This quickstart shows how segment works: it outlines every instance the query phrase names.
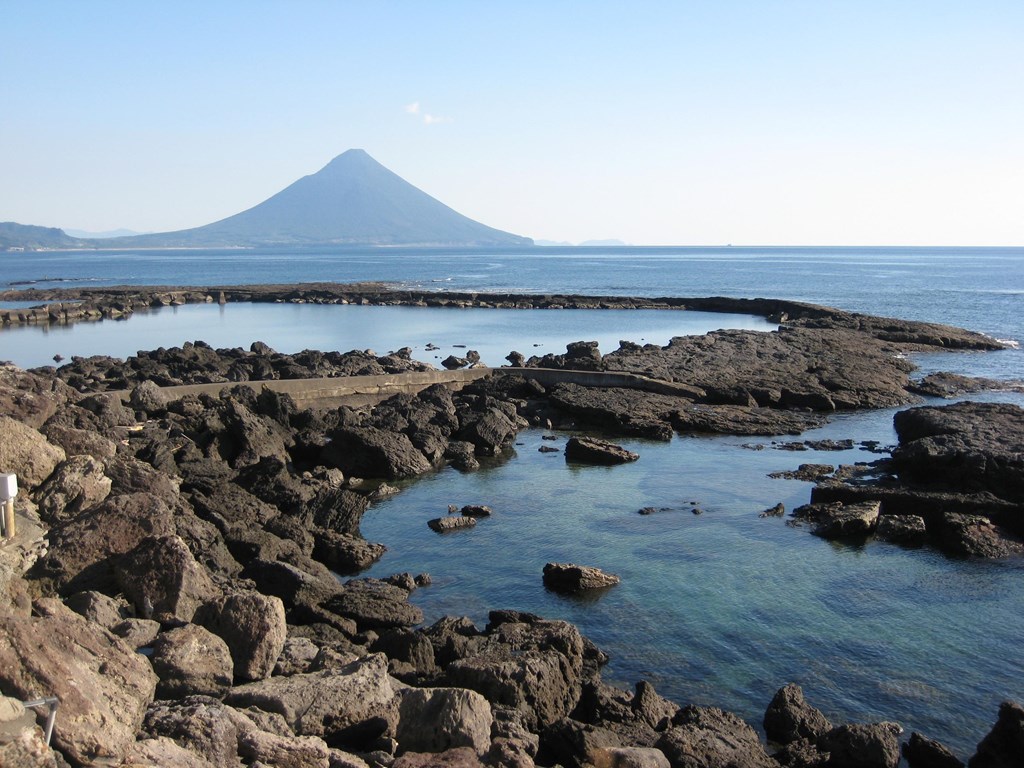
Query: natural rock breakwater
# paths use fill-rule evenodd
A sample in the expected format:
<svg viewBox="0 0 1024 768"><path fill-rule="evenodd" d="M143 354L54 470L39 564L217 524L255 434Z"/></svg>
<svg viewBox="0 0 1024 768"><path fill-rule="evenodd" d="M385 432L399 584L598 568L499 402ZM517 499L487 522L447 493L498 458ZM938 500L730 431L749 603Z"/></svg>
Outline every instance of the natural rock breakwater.
<svg viewBox="0 0 1024 768"><path fill-rule="evenodd" d="M483 632L464 619L447 619L415 631L423 616L406 600L416 578L338 582L330 571L355 573L382 551L359 536L359 519L380 488L357 477L408 477L428 471L440 460L471 468L479 457L501 451L525 422L549 420L567 426L585 411L569 408L577 399L524 377L497 376L454 392L438 386L364 410L300 411L285 395L241 389L168 401L151 385L136 384L127 409L118 398L70 388L47 370L29 374L5 366L0 389L0 410L17 449L3 459L23 475L31 504L49 530L49 547L22 579L18 567L6 572L8 646L0 691L29 699L31 687L64 693L56 746L76 765L105 756L117 763L360 765L488 764L495 765L894 765L900 750L894 727L886 724L832 726L791 689L781 690L764 721L769 738L785 747L771 757L752 729L736 717L710 707L677 707L641 682L631 695L600 683L601 653L571 626L512 611L495 611ZM739 404L703 402L707 389L653 408L638 422L631 408L656 396L624 389L616 407L587 405L587 417L617 431L675 428L679 413L729 414L725 427L774 414L806 416L779 397ZM995 765L1020 736L1021 709L1008 704L973 765ZM566 357L604 362L587 344L570 350ZM854 388L909 399L908 389L863 387L855 378ZM788 733L772 724L781 718L808 725ZM55 653L29 658L24 649L54 647ZM131 651L153 647L151 663ZM80 654L69 637L89 637ZM274 352L258 347L249 354L274 359ZM900 365L889 375L907 380ZM399 752L442 754L433 759ZM819 369L807 381L822 383Z"/></svg>

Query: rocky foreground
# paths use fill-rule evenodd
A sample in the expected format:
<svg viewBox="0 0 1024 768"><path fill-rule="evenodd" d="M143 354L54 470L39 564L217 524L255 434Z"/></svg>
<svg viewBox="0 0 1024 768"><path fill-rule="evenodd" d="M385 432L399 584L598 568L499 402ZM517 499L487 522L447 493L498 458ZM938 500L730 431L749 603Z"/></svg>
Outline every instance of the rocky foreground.
<svg viewBox="0 0 1024 768"><path fill-rule="evenodd" d="M340 580L371 565L385 549L359 535L360 518L374 500L394 491L384 481L424 474L446 461L466 471L505 449L528 423L593 424L613 433L668 437L674 431L796 432L835 409L910 401L914 396L900 352L929 345L922 332L896 342L878 319L865 319L862 329L797 327L778 334L721 333L650 349L629 346L602 357L591 344L571 345L565 356L523 362L529 366L638 371L691 388L687 395L541 384L525 375L494 375L454 392L440 384L363 409L299 410L287 395L238 387L171 400L153 383L291 376L415 368L407 353L281 356L265 347L219 351L197 344L123 361L78 360L59 370L0 367L0 470L19 474L19 537L0 548L0 692L20 702L54 695L61 701L50 751L16 701L0 698L0 765L320 766L722 766L896 766L901 754L901 728L894 723L834 724L807 702L797 686L782 687L765 712L763 743L750 725L722 709L670 703L641 681L628 693L600 681L605 655L570 624L509 610L494 610L483 629L464 618L446 617L426 627L409 594L430 584L428 574ZM970 495L983 518L987 494L1020 509L1020 414L1005 413L1017 443L962 408L906 417L905 444L893 457L907 483L926 483L941 456L942 493ZM970 762L971 766L1015 766L1024 752L1024 708L1007 702ZM902 747L910 766L960 765L939 743L913 733ZM754 377L770 360L789 371ZM872 501L866 491L843 502L850 506ZM721 378L709 374L722 353ZM130 389L126 399L104 389Z"/></svg>

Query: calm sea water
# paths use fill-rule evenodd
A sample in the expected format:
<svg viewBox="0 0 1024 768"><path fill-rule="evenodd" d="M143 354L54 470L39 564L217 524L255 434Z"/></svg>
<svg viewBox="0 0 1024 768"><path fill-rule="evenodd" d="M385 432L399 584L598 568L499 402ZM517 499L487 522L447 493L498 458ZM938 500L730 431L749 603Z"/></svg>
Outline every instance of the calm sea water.
<svg viewBox="0 0 1024 768"><path fill-rule="evenodd" d="M430 621L446 613L467 614L482 624L491 607L517 608L573 621L613 656L605 677L627 684L644 677L677 701L723 705L757 725L774 691L789 680L803 684L809 700L837 721L891 719L945 741L966 757L993 721L1001 699L1024 700L1024 566L1019 562L973 563L874 542L859 547L827 543L778 519L760 519L757 513L781 500L789 508L809 500L809 484L768 478L767 473L807 462L839 464L878 458L860 450L831 453L779 451L764 439L678 437L668 444L630 440L623 443L642 454L639 463L610 469L568 466L560 454L539 453L543 431L526 430L512 454L468 475L447 469L406 484L401 494L369 510L362 531L391 549L370 574L429 571L435 584L413 594ZM383 280L426 289L692 296L780 297L815 302L852 310L967 326L1003 339L1024 340L1024 249L542 249L498 253L394 250L206 251L3 255L4 279L15 284L221 284ZM476 348L494 365L512 348L529 355L561 350L569 340L596 339L607 352L621 339L662 343L673 335L724 327L767 328L762 319L673 312L539 312L394 308L231 305L161 309L125 321L0 332L0 357L26 365L43 364L54 354L123 354L202 338L215 346L247 346L258 338L279 349L372 347L381 353L409 344L426 360L425 343ZM589 601L564 598L544 591L540 576L545 561L583 561L622 575L622 584ZM1019 349L996 353L927 355L917 360L924 370L952 370L1007 379L1024 377L1024 356ZM806 436L894 442L892 410L844 415ZM448 504L488 503L496 513L471 531L438 537L425 522L445 512ZM980 398L1024 403L1019 395L988 393ZM649 505L665 511L642 517L636 510Z"/></svg>

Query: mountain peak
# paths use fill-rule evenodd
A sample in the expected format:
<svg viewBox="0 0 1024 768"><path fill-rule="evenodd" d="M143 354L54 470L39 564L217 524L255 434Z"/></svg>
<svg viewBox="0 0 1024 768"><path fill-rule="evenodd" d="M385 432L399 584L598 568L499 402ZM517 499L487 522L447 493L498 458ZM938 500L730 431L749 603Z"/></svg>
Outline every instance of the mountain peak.
<svg viewBox="0 0 1024 768"><path fill-rule="evenodd" d="M460 214L407 182L371 157L365 150L354 148L340 154L317 172L301 178L280 192L254 207L217 222L194 229L119 239L118 245L183 246L244 246L310 244L413 245L456 246L511 246L532 244L532 240L486 226Z"/></svg>

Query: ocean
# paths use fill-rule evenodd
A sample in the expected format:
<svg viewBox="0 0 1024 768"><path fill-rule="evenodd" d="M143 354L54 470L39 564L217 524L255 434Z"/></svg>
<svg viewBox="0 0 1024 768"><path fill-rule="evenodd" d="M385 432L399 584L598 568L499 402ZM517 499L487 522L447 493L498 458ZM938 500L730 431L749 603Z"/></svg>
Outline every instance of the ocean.
<svg viewBox="0 0 1024 768"><path fill-rule="evenodd" d="M619 440L642 457L634 464L610 468L569 466L559 453L539 453L541 444L561 446L569 435L532 429L521 432L514 451L469 474L447 468L402 485L402 493L373 507L364 518L363 534L390 549L368 575L429 571L434 584L412 595L431 621L447 613L468 615L481 625L492 608L514 608L572 621L612 656L604 678L625 685L644 678L677 702L717 705L735 711L757 727L773 692L789 681L803 685L808 700L836 722L891 720L945 742L965 758L993 723L1000 700L1024 700L1024 563L952 561L928 548L913 550L873 541L857 546L827 542L758 512L781 501L790 509L809 500L810 484L766 476L805 463L849 464L879 458L860 448L838 452L778 450L780 441L828 438L895 443L891 410L838 415L830 424L796 438L680 437L669 443ZM778 297L869 313L954 324L1012 341L1024 341L1024 249L1018 248L541 248L494 252L398 249L344 249L3 254L4 279L10 287L130 284L193 285L378 280L426 290L661 296ZM306 347L387 351L410 345L418 358L433 362L466 344L494 366L513 348L527 355L563 350L568 341L597 339L608 352L622 339L664 344L673 336L721 327L771 328L762 318L683 312L461 310L293 305L215 305L154 309L129 319L48 329L28 328L0 331L0 357L25 366L48 364L53 354L125 354L200 339L217 346L246 346L259 339L286 353ZM593 599L564 598L544 591L540 571L547 561L580 561L621 575L623 583ZM1001 379L1024 379L1024 352L1019 348L991 353L944 353L915 357L922 371L946 370ZM440 537L425 525L453 504L489 504L495 514L468 531ZM1024 403L1022 395L992 391L973 398ZM644 506L661 510L650 516L636 514Z"/></svg>

